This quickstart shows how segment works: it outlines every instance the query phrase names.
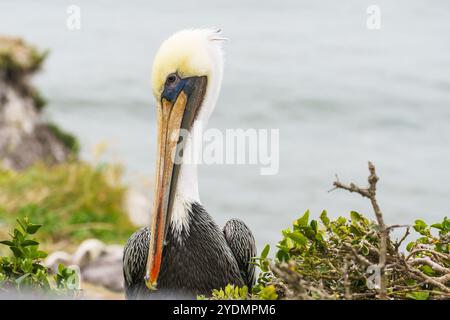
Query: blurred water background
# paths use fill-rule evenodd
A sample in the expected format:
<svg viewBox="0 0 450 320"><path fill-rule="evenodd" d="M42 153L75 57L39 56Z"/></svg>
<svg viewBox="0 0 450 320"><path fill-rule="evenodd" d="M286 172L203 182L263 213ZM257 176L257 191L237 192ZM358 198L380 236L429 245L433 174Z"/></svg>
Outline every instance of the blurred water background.
<svg viewBox="0 0 450 320"><path fill-rule="evenodd" d="M34 81L49 102L46 116L80 137L83 158L90 159L94 144L105 141L110 145L106 159L125 163L127 182L133 186L141 178L152 179L155 165L155 105L150 86L150 73L153 57L161 41L178 29L193 27L220 26L229 40L225 43L226 63L222 94L208 126L223 130L227 128L280 128L280 166L278 175L260 176L258 166L226 165L202 165L200 169L200 189L202 202L221 225L231 217L241 218L251 226L259 247L279 240L279 233L308 208L315 218L326 208L331 216L347 215L350 209L372 214L369 203L360 197L339 191L328 193L336 172L342 181L354 180L363 185L366 181L368 159L376 163L381 179L379 186L379 201L389 223L412 223L417 216L434 223L450 212L450 3L446 1L300 1L137 1L22 1L0 1L0 34L19 36L51 52L44 69ZM81 7L81 31L70 31L66 28L67 6L72 3ZM381 30L367 30L367 6L377 4L381 10Z"/></svg>

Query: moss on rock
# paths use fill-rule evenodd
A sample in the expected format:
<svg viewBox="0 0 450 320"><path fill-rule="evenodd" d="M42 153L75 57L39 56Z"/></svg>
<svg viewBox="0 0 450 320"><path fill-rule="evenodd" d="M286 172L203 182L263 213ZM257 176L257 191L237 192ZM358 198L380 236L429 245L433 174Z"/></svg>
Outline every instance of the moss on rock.
<svg viewBox="0 0 450 320"><path fill-rule="evenodd" d="M30 75L39 70L48 54L48 51L42 51L18 38L0 37L0 164L9 168L21 170L29 167L38 162L44 162L48 164L57 164L72 159L77 156L79 148L77 139L54 124L43 121L41 113L47 102L37 89L33 87L29 81Z"/></svg>
<svg viewBox="0 0 450 320"><path fill-rule="evenodd" d="M49 129L55 136L58 139L71 151L74 156L77 156L80 150L80 147L78 139L73 135L63 130L57 125L54 123L48 123L47 125Z"/></svg>
<svg viewBox="0 0 450 320"><path fill-rule="evenodd" d="M39 70L48 54L48 51L40 51L35 47L25 43L21 38L0 37L0 70L4 76L5 76L9 79L13 79L19 76L32 73Z"/></svg>

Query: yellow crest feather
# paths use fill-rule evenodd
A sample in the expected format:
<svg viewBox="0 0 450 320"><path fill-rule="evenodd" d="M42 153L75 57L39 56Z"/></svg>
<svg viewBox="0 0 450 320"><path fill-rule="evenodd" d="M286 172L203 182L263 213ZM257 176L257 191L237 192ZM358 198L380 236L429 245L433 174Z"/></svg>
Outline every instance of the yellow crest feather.
<svg viewBox="0 0 450 320"><path fill-rule="evenodd" d="M209 76L214 68L214 63L218 63L213 59L218 57L221 59L222 54L219 40L224 40L220 34L220 30L206 29L193 29L191 30L183 30L176 33L162 43L154 59L152 70L152 81L153 93L156 99L159 99L163 90L166 79L169 74L177 72L182 78L193 76Z"/></svg>

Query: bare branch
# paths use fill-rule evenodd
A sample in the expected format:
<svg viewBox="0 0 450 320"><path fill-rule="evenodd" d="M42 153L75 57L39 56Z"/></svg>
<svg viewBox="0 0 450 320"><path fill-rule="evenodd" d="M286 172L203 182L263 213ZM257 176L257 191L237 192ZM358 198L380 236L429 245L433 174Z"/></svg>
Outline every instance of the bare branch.
<svg viewBox="0 0 450 320"><path fill-rule="evenodd" d="M363 256L358 253L355 248L354 248L346 243L344 243L344 246L346 249L351 251L356 259L357 259L357 261L365 267L367 267L371 265L373 265L373 263L372 263Z"/></svg>
<svg viewBox="0 0 450 320"><path fill-rule="evenodd" d="M410 233L410 227L408 226L405 232L405 233L401 239L394 244L394 247L397 252L398 252L399 248L401 245L403 243Z"/></svg>
<svg viewBox="0 0 450 320"><path fill-rule="evenodd" d="M351 292L350 288L350 284L348 270L348 262L346 259L343 270L344 278L344 296L346 300L352 300Z"/></svg>
<svg viewBox="0 0 450 320"><path fill-rule="evenodd" d="M406 260L408 260L414 256L416 254L422 252L426 252L431 254L437 257L439 257L443 259L450 260L450 254L443 253L427 248L419 248L412 250L408 256L407 256Z"/></svg>
<svg viewBox="0 0 450 320"><path fill-rule="evenodd" d="M415 258L410 261L409 264L413 266L420 265L427 265L433 269L435 271L446 274L450 274L450 269L443 266L433 261L428 257L423 257L425 258Z"/></svg>
<svg viewBox="0 0 450 320"><path fill-rule="evenodd" d="M337 189L342 189L360 194L360 195L369 199L373 208L379 226L380 248L378 265L380 269L380 281L379 298L383 300L387 299L386 278L385 274L387 250L387 241L390 229L386 228L381 210L376 199L376 185L379 179L376 173L375 167L372 162L368 162L368 167L370 174L368 178L369 187L365 188L362 188L353 183L347 184L342 183L337 179L332 185Z"/></svg>
<svg viewBox="0 0 450 320"><path fill-rule="evenodd" d="M425 281L430 284L438 287L443 291L447 293L450 293L450 289L444 284L450 281L450 274L447 274L444 276L437 278L430 277L418 270L409 268L409 272L413 273Z"/></svg>

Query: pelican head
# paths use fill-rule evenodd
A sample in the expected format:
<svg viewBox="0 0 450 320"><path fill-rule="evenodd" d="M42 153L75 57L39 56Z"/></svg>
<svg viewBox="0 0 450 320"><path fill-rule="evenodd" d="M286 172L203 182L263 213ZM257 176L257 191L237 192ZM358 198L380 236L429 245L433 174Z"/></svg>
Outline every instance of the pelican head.
<svg viewBox="0 0 450 320"><path fill-rule="evenodd" d="M206 123L214 107L220 90L223 68L223 58L221 44L223 39L219 30L203 29L179 31L163 42L155 57L152 70L152 79L153 93L157 103L158 138L157 145L157 157L154 200L151 227L151 234L147 264L146 286L150 288L155 288L160 270L164 243L170 222L174 220L173 210L177 216L177 210L174 206L175 198L180 197L198 199L198 188L196 180L196 171L183 165L182 155L186 149L192 148L193 141L192 137L183 135L182 132L191 132L200 123Z"/></svg>

